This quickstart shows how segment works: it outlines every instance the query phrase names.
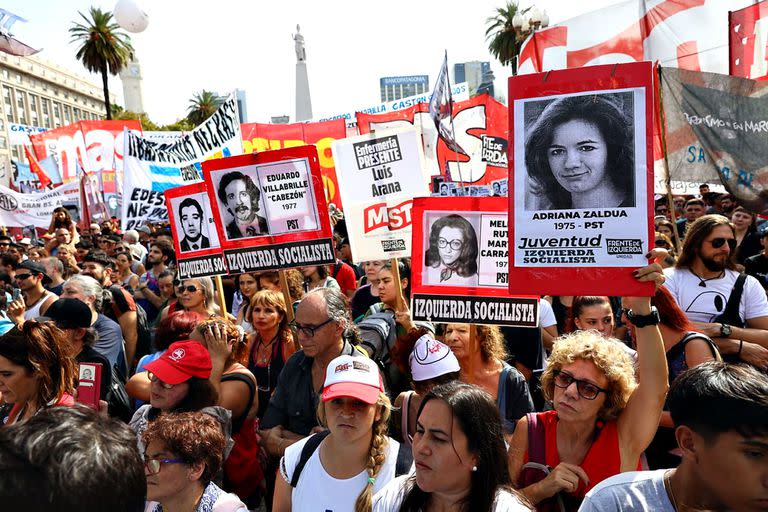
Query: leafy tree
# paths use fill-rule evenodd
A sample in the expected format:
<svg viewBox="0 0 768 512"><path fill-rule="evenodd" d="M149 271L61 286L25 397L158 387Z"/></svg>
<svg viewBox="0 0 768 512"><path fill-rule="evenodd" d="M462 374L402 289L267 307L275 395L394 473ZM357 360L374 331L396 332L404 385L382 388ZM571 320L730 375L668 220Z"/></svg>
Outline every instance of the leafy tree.
<svg viewBox="0 0 768 512"><path fill-rule="evenodd" d="M497 8L495 16L487 18L486 22L488 25L486 32L486 41L489 42L489 52L504 66L511 65L513 74L517 74L517 58L525 36L514 29L513 23L513 19L518 11L518 4L514 1L507 1L506 6ZM523 15L531 8L529 7L520 11Z"/></svg>
<svg viewBox="0 0 768 512"><path fill-rule="evenodd" d="M187 119L193 126L197 126L201 124L217 110L225 99L213 92L204 90L194 94L189 105Z"/></svg>
<svg viewBox="0 0 768 512"><path fill-rule="evenodd" d="M79 13L85 23L74 22L70 28L71 42L80 44L76 56L88 71L100 73L102 78L107 119L112 119L112 111L109 97L108 74L117 75L127 64L133 51L130 39L113 20L112 13L96 7L89 8L90 19L80 12Z"/></svg>

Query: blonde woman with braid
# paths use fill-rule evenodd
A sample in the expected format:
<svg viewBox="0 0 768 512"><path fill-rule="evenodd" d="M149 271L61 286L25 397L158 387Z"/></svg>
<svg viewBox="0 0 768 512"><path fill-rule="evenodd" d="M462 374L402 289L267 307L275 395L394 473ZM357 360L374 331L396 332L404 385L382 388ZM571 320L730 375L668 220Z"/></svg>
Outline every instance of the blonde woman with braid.
<svg viewBox="0 0 768 512"><path fill-rule="evenodd" d="M371 359L344 355L332 360L327 368L321 401L318 406L318 419L328 430L306 438L287 447L281 461L274 494L273 512L320 510L371 512L372 497L399 473L407 471L409 463L403 463L408 450L400 450L400 444L385 435L390 414L390 402L384 390L377 366Z"/></svg>

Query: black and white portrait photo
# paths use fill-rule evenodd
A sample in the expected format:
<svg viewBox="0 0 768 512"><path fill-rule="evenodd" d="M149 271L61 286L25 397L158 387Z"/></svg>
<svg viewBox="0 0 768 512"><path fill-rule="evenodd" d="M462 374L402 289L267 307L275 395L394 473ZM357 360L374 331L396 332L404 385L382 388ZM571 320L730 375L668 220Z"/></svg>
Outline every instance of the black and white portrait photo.
<svg viewBox="0 0 768 512"><path fill-rule="evenodd" d="M635 207L637 200L635 193L637 180L635 134L638 129L645 130L644 126L635 127L635 98L632 91L581 94L526 100L523 109L524 126L515 125L516 137L524 136L525 172L525 210L554 210Z"/></svg>
<svg viewBox="0 0 768 512"><path fill-rule="evenodd" d="M268 224L266 219L263 215L261 196L261 191L250 176L240 171L232 171L222 175L217 187L217 196L219 200L219 210L222 215L222 223L225 227L226 237L230 240L257 236L269 234Z"/></svg>
<svg viewBox="0 0 768 512"><path fill-rule="evenodd" d="M208 234L203 207L197 199L191 197L187 197L179 203L177 215L178 221L182 228L184 236L180 241L180 248L182 252L193 251L210 248L211 246Z"/></svg>
<svg viewBox="0 0 768 512"><path fill-rule="evenodd" d="M478 286L478 244L477 229L475 225L462 215L451 214L434 218L429 226L429 236L425 243L426 248L424 261L423 280L424 284L431 285L460 286Z"/></svg>

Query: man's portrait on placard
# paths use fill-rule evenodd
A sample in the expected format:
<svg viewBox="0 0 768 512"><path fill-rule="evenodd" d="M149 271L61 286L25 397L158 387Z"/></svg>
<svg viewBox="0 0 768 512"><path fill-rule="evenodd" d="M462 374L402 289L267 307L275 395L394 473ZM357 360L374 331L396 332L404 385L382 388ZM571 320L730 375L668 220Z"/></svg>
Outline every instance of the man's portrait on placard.
<svg viewBox="0 0 768 512"><path fill-rule="evenodd" d="M203 207L199 201L192 197L186 197L178 204L177 216L178 222L182 228L180 234L183 233L183 237L180 241L180 248L182 252L195 251L212 247L208 238L207 221Z"/></svg>
<svg viewBox="0 0 768 512"><path fill-rule="evenodd" d="M524 137L525 171L525 209L529 211L634 207L637 202L635 194L638 177L635 166L635 135L640 130L645 130L644 119L635 119L634 91L621 91L567 95L554 98L523 100L523 126L515 126L515 137Z"/></svg>
<svg viewBox="0 0 768 512"><path fill-rule="evenodd" d="M216 188L216 194L219 201L219 208L222 224L225 228L227 240L239 239L269 234L268 224L264 214L263 202L261 197L262 193L252 177L240 171L229 171L221 175Z"/></svg>
<svg viewBox="0 0 768 512"><path fill-rule="evenodd" d="M472 222L465 217L457 214L450 214L436 217L427 215L425 222L425 245L424 268L422 274L423 283L429 285L458 286L478 286L478 257L479 253L478 232L479 219L472 218Z"/></svg>

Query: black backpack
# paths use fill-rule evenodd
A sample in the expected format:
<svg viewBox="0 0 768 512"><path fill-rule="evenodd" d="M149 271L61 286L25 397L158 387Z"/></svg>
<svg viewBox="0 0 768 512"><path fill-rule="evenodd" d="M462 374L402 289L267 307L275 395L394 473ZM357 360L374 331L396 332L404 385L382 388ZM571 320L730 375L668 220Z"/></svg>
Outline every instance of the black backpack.
<svg viewBox="0 0 768 512"><path fill-rule="evenodd" d="M317 449L321 443L331 432L326 430L310 436L302 449L300 457L291 479L290 485L294 488L298 485L299 479L302 471L311 456ZM395 477L405 474L408 472L413 462L412 452L410 448L406 447L404 443L400 443L398 451L395 469Z"/></svg>
<svg viewBox="0 0 768 512"><path fill-rule="evenodd" d="M113 364L110 368L110 381L109 390L106 397L106 401L108 405L108 412L111 417L119 419L127 423L130 421L133 415L133 409L131 400L125 388L125 382L116 367Z"/></svg>

